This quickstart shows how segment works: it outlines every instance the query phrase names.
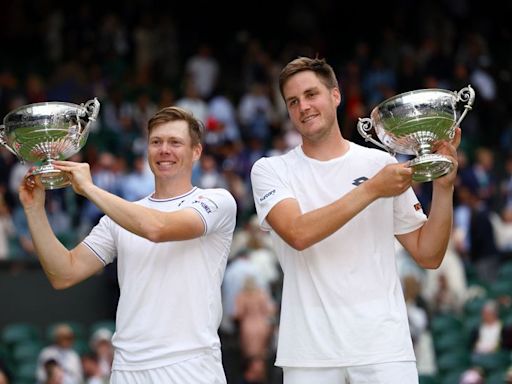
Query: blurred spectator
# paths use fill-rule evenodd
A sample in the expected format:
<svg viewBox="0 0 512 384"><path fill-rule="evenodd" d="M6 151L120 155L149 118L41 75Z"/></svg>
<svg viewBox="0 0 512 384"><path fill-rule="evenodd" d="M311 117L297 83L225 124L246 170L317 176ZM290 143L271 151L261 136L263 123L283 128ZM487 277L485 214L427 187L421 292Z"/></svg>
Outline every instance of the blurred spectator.
<svg viewBox="0 0 512 384"><path fill-rule="evenodd" d="M208 117L208 104L201 97L197 89L196 85L193 81L187 80L184 85L184 91L182 96L176 102L176 106L181 107L189 111L204 124L206 124Z"/></svg>
<svg viewBox="0 0 512 384"><path fill-rule="evenodd" d="M267 378L266 358L259 356L249 357L244 359L242 365L243 373L243 377L240 384L264 384L268 383Z"/></svg>
<svg viewBox="0 0 512 384"><path fill-rule="evenodd" d="M462 170L459 174L459 178L462 184L466 186L476 193L477 197L487 204L488 208L492 208L492 201L495 196L497 187L496 178L494 171L494 165L495 157L493 152L489 148L479 147L475 154L476 158L473 164L469 167Z"/></svg>
<svg viewBox="0 0 512 384"><path fill-rule="evenodd" d="M5 366L4 362L1 359L0 362L0 384L10 384L11 382L11 375L9 371Z"/></svg>
<svg viewBox="0 0 512 384"><path fill-rule="evenodd" d="M92 167L91 172L94 184L103 189L114 194L120 195L120 183L121 177L118 171L118 160L115 155L107 151L100 153L96 162ZM82 219L85 225L91 227L96 224L103 215L103 212L98 209L93 203L88 200L85 200L83 208L83 214Z"/></svg>
<svg viewBox="0 0 512 384"><path fill-rule="evenodd" d="M151 194L154 190L154 178L152 173L149 168L144 156L139 155L134 158L130 172L122 176L119 184L120 192L120 196L129 201L136 201Z"/></svg>
<svg viewBox="0 0 512 384"><path fill-rule="evenodd" d="M499 261L499 254L496 245L490 211L485 203L477 196L477 192L469 186L462 184L456 190L459 203L454 209L454 237L453 237L455 248L469 266L475 268L478 278L484 282L492 282L496 277Z"/></svg>
<svg viewBox="0 0 512 384"><path fill-rule="evenodd" d="M249 249L240 249L228 263L226 269L222 285L222 295L223 317L220 328L225 333L233 335L236 331L234 322L236 299L243 288L244 283L248 276L258 278L258 271L256 267L249 257ZM260 283L263 287L263 283Z"/></svg>
<svg viewBox="0 0 512 384"><path fill-rule="evenodd" d="M444 313L453 314L460 314L463 308L464 303L467 298L466 296L468 287L464 264L454 248L453 239L449 244L447 251L440 266L436 269L430 269L425 271L425 276L424 283L422 287L422 295L427 302L430 314L440 314Z"/></svg>
<svg viewBox="0 0 512 384"><path fill-rule="evenodd" d="M484 378L484 373L482 369L475 367L471 367L462 373L460 380L458 384L483 384L485 383Z"/></svg>
<svg viewBox="0 0 512 384"><path fill-rule="evenodd" d="M242 290L236 296L234 317L238 323L239 329L240 346L243 357L247 358L254 357L267 357L268 355L273 326L273 320L275 313L275 306L271 298L266 291L261 288L257 283L255 277L249 276L245 279Z"/></svg>
<svg viewBox="0 0 512 384"><path fill-rule="evenodd" d="M63 368L56 359L49 359L44 362L45 379L44 384L65 384L69 381L65 381L65 373Z"/></svg>
<svg viewBox="0 0 512 384"><path fill-rule="evenodd" d="M10 239L14 237L15 233L15 229L10 210L5 198L5 187L2 185L0 185L0 260L5 260L9 258L10 254Z"/></svg>
<svg viewBox="0 0 512 384"><path fill-rule="evenodd" d="M198 48L196 53L188 59L185 64L185 74L197 90L198 96L204 100L208 100L216 86L220 69L218 61L213 55L211 46L207 43L202 43ZM200 118L200 116L194 113L195 116ZM202 119L203 122L206 121Z"/></svg>
<svg viewBox="0 0 512 384"><path fill-rule="evenodd" d="M269 142L271 137L271 130L273 123L274 111L271 99L270 99L267 85L262 83L254 83L249 86L248 91L242 95L238 107L238 112L240 121L243 127L243 131L247 139L257 138L264 143Z"/></svg>
<svg viewBox="0 0 512 384"><path fill-rule="evenodd" d="M56 325L53 331L53 343L42 349L38 357L37 364L37 379L38 383L47 383L48 375L48 371L45 365L50 360L54 360L62 368L64 376L62 384L81 384L83 379L83 372L80 357L77 352L73 349L74 339L75 335L71 327L64 323ZM55 376L59 376L58 372Z"/></svg>
<svg viewBox="0 0 512 384"><path fill-rule="evenodd" d="M417 367L420 374L435 374L435 355L430 332L428 328L428 315L426 306L424 301L420 294L421 285L417 277L413 275L403 277L403 287L409 325L414 350L417 361Z"/></svg>
<svg viewBox="0 0 512 384"><path fill-rule="evenodd" d="M118 134L130 129L133 124L133 105L125 98L120 86L112 86L109 90L108 98L105 101L102 106L100 117L103 124L103 128L108 131Z"/></svg>
<svg viewBox="0 0 512 384"><path fill-rule="evenodd" d="M223 94L221 89L218 89L215 94L208 103L209 112L208 113L209 117L213 118L222 128L219 132L210 130L206 133L205 144L218 145L226 141L236 141L240 140L240 130L237 119L236 110L231 99L230 99L224 94ZM212 136L216 135L215 140Z"/></svg>
<svg viewBox="0 0 512 384"><path fill-rule="evenodd" d="M158 110L158 105L152 100L149 89L143 89L138 92L135 103L133 105L133 120L136 127L136 131L142 136L146 136L146 127L149 120Z"/></svg>
<svg viewBox="0 0 512 384"><path fill-rule="evenodd" d="M104 380L108 382L111 373L111 369L113 361L114 351L112 343L112 332L108 329L104 328L100 328L92 334L90 341L90 348L94 355L93 358L95 359L98 366L98 372L95 372L96 376L100 376Z"/></svg>
<svg viewBox="0 0 512 384"><path fill-rule="evenodd" d="M492 300L488 300L481 309L481 320L474 334L473 352L477 354L489 354L498 351L501 345L502 337L502 323L499 317L498 303Z"/></svg>
<svg viewBox="0 0 512 384"><path fill-rule="evenodd" d="M19 204L14 209L12 216L14 226L17 239L17 243L20 247L15 250L20 253L10 255L14 258L18 258L25 259L35 257L35 250L33 242L28 227L28 223L26 217L22 208Z"/></svg>
<svg viewBox="0 0 512 384"><path fill-rule="evenodd" d="M85 379L84 384L108 384L108 379L103 377L99 363L98 357L95 352L87 352L81 356L82 365Z"/></svg>
<svg viewBox="0 0 512 384"><path fill-rule="evenodd" d="M226 188L227 186L226 180L225 180L223 175L219 172L218 167L217 161L211 153L203 152L200 161L198 187L206 189L209 188Z"/></svg>
<svg viewBox="0 0 512 384"><path fill-rule="evenodd" d="M254 248L258 248L263 247L268 249L272 249L272 242L270 234L267 232L262 230L259 225L257 215L253 213L248 220L243 223L234 234L231 250L231 257L237 254L242 250L250 250Z"/></svg>
<svg viewBox="0 0 512 384"><path fill-rule="evenodd" d="M250 214L252 214L254 207L252 196L252 193L247 185L236 171L236 167L231 160L225 160L222 165L222 176L226 183L226 187L232 194L237 204L237 222L239 223L243 220Z"/></svg>
<svg viewBox="0 0 512 384"><path fill-rule="evenodd" d="M153 14L146 11L139 15L139 19L138 23L133 30L134 51L135 54L134 63L137 70L151 70L156 58L156 50L159 45L156 36L154 25Z"/></svg>

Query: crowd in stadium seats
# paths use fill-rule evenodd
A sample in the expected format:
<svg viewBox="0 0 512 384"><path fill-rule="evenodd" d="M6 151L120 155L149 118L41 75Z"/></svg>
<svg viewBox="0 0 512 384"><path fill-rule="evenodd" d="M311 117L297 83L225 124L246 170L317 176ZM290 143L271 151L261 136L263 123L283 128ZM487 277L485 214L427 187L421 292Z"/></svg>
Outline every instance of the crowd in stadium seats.
<svg viewBox="0 0 512 384"><path fill-rule="evenodd" d="M266 234L256 227L249 174L252 164L261 157L284 153L299 143L277 89L277 77L282 64L299 55L325 56L335 66L343 96L338 116L344 137L367 146L355 128L359 117L367 117L376 105L394 94L421 88L440 88L458 91L470 83L477 93L474 106L462 123L462 143L459 149L459 178L455 193L454 224L450 248L440 269L428 272L415 266L401 248L397 247L398 267L402 276L422 384L487 383L512 383L512 125L512 29L504 16L512 12L510 3L497 12L475 1L442 2L414 1L408 5L398 0L390 18L352 31L351 39L340 35L330 22L322 23L327 16L343 19L340 6L323 4L316 12L303 1L283 18L283 30L268 31L261 25L253 30L239 22L215 39L215 26L206 24L202 33L179 15L186 9L158 8L157 2L131 0L116 9L105 9L92 2L61 6L55 1L43 1L33 7L26 2L15 2L4 12L0 38L5 52L15 52L0 58L0 117L24 104L48 101L65 101L79 104L97 96L101 104L98 122L93 125L85 147L70 160L89 162L96 185L132 201L151 193L154 181L145 166L146 121L161 107L175 104L189 109L202 119L206 129L205 150L193 173L194 184L204 188L225 187L234 195L238 206L238 222L224 286L225 317L221 327L228 380L233 383L279 383L279 372L273 369L274 335L278 328L281 273ZM28 166L18 161L8 150L0 148L0 262L5 263L37 262L16 192ZM46 202L51 224L63 243L73 247L101 217L97 208L67 188L51 191ZM248 347L244 339L244 309L251 304L237 295L247 291L265 303L268 312L260 314L271 325L263 330L260 359L244 361L237 352ZM23 384L23 375L35 373L34 358L26 365L12 363L17 354L36 356L32 346L16 350L6 336L7 326L0 341L0 380L2 384L2 365ZM427 214L431 191L430 183L418 183L413 186ZM39 351L44 345L35 336L31 338Z"/></svg>

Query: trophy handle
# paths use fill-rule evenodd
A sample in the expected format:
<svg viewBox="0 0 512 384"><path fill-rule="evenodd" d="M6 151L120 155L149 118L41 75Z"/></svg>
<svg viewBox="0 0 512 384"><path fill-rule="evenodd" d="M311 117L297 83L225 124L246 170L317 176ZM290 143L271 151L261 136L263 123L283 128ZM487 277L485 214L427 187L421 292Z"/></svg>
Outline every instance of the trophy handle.
<svg viewBox="0 0 512 384"><path fill-rule="evenodd" d="M96 120L99 113L100 103L96 97L80 105L86 110L84 111L78 111L76 116L77 124L74 130L70 131L69 135L76 149L80 149L80 142L82 138L88 134L89 128L92 122ZM82 119L80 118L84 118L85 126L82 126Z"/></svg>
<svg viewBox="0 0 512 384"><path fill-rule="evenodd" d="M84 104L82 105L85 107L89 120L94 121L96 120L99 113L100 106L100 102L98 101L96 97L95 98L88 101Z"/></svg>
<svg viewBox="0 0 512 384"><path fill-rule="evenodd" d="M5 125L3 124L1 125L0 126L0 145L4 146L7 149L18 158L18 159L21 163L25 163L25 160L12 148L8 145L5 139Z"/></svg>
<svg viewBox="0 0 512 384"><path fill-rule="evenodd" d="M377 146L385 150L393 156L395 155L395 152L391 150L392 149L374 139L368 132L372 129L373 125L373 124L370 118L359 118L358 125L357 123L357 128L360 134L365 140L365 141L369 141L376 145Z"/></svg>
<svg viewBox="0 0 512 384"><path fill-rule="evenodd" d="M458 127L463 119L466 115L469 110L471 110L475 99L475 92L471 86L472 85L468 85L468 86L462 89L458 92L457 93L457 102L466 102L466 105L464 105L464 110L459 118L454 126Z"/></svg>

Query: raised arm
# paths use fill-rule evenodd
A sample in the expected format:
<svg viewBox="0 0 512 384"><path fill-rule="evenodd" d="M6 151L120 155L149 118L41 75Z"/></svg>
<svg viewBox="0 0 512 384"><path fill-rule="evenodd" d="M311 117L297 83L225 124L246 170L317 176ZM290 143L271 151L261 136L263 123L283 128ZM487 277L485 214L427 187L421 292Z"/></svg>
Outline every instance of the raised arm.
<svg viewBox="0 0 512 384"><path fill-rule="evenodd" d="M31 179L26 183L23 181L19 188L19 196L26 215L29 228L36 252L43 269L53 287L57 289L63 289L72 286L89 277L103 268L103 263L85 246L81 244L76 247L72 250L68 250L56 237L49 223L44 205L45 201L45 191L43 185L38 181Z"/></svg>
<svg viewBox="0 0 512 384"><path fill-rule="evenodd" d="M271 209L266 218L268 223L284 241L297 250L303 250L324 239L342 227L350 220L378 198L399 195L411 186L412 171L407 165L394 163L386 166L373 177L360 185L339 199L328 205L306 213L302 213L297 201L293 199L286 199L278 203Z"/></svg>
<svg viewBox="0 0 512 384"><path fill-rule="evenodd" d="M100 188L93 184L88 164L65 161L54 162L58 168L71 174L74 191L88 199L120 226L131 232L154 242L160 242L178 240L187 240L201 236L205 230L203 221L198 213L191 208L173 212L164 212L142 206L125 200Z"/></svg>
<svg viewBox="0 0 512 384"><path fill-rule="evenodd" d="M417 230L407 234L397 236L397 238L419 265L425 268L433 269L439 267L445 255L452 229L453 215L453 194L458 165L456 154L456 150L460 143L461 139L461 132L459 127L455 131L455 138L450 142L444 142L440 143L436 151L449 157L455 165L450 173L433 181L433 193L430 212L427 221L422 227Z"/></svg>

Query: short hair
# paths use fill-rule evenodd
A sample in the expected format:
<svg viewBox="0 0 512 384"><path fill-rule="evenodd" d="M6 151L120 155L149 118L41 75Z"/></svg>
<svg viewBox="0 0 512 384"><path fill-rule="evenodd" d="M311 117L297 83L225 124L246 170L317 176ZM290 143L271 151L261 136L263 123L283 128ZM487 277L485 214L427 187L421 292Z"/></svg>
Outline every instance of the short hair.
<svg viewBox="0 0 512 384"><path fill-rule="evenodd" d="M282 70L279 76L279 87L281 95L284 99L283 88L290 77L298 73L305 71L312 71L328 89L338 88L339 86L334 70L324 59L304 57L298 57L287 64Z"/></svg>
<svg viewBox="0 0 512 384"><path fill-rule="evenodd" d="M148 122L148 134L150 134L153 128L162 124L172 121L178 121L183 120L188 124L189 134L191 138L192 146L198 145L202 143L203 137L204 127L203 123L190 112L182 108L174 106L166 107L158 111Z"/></svg>

